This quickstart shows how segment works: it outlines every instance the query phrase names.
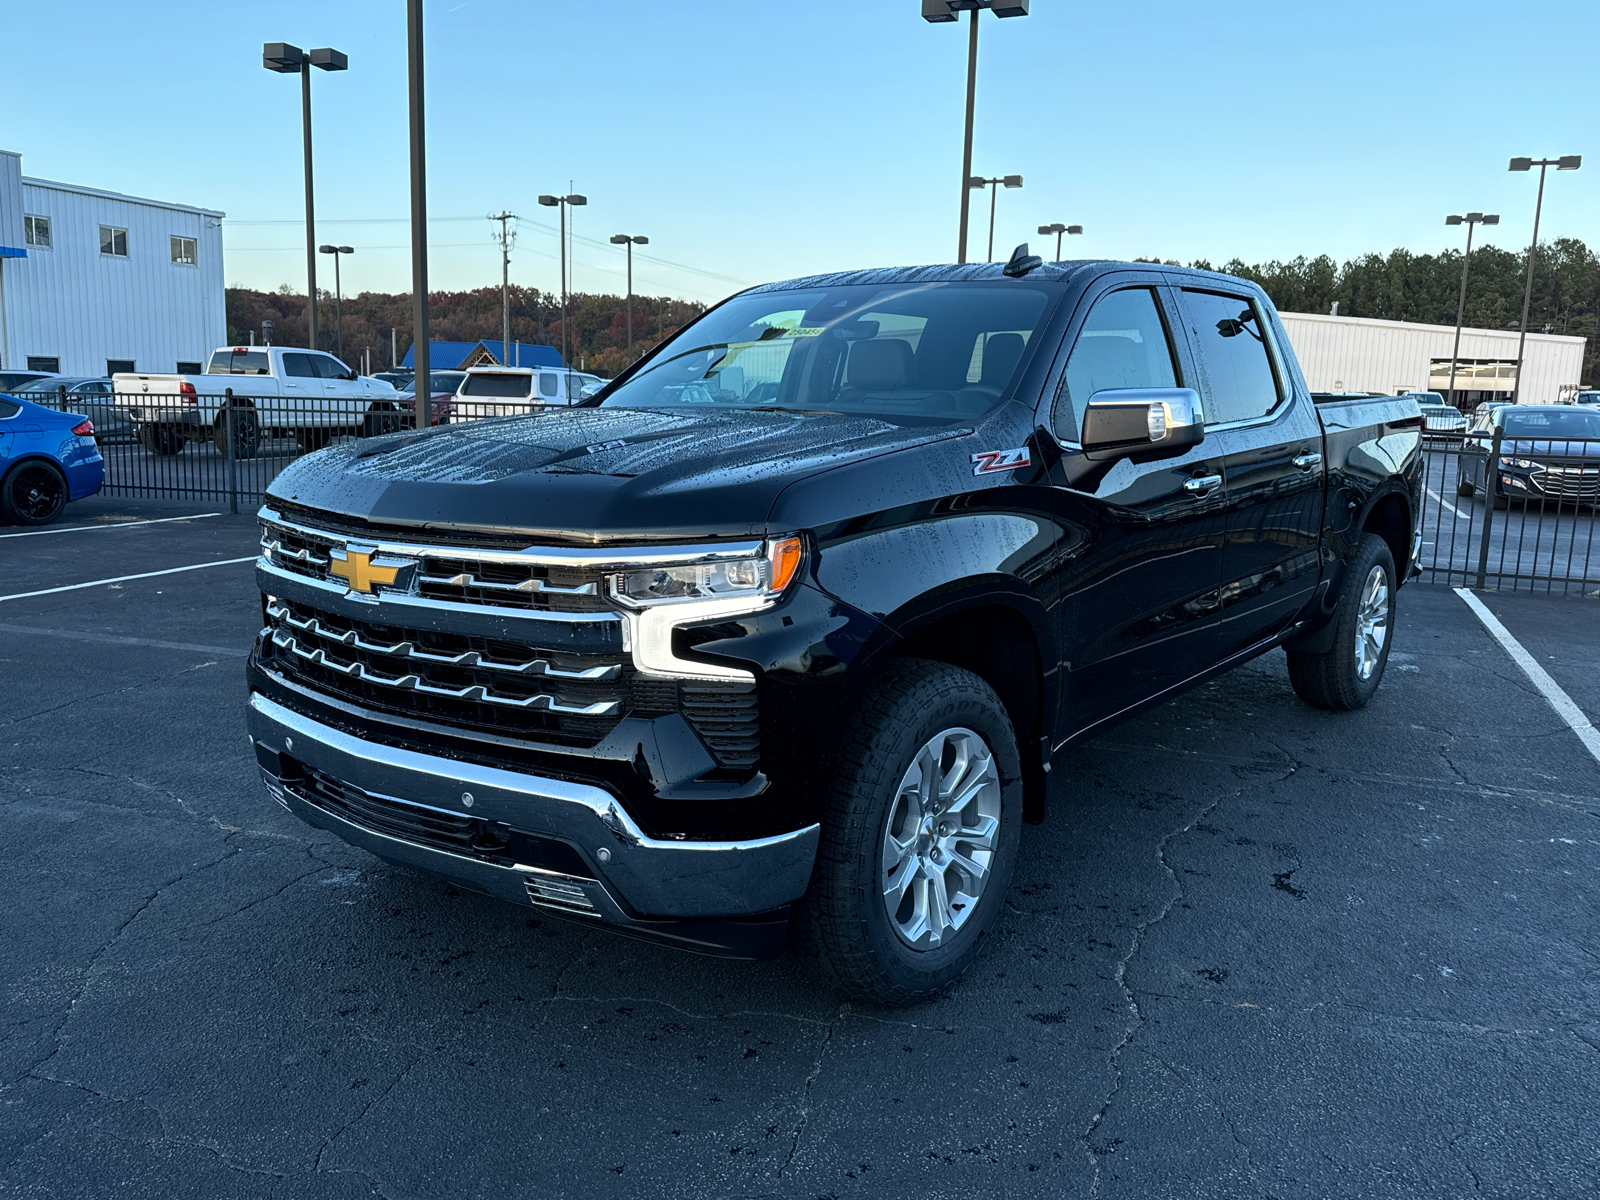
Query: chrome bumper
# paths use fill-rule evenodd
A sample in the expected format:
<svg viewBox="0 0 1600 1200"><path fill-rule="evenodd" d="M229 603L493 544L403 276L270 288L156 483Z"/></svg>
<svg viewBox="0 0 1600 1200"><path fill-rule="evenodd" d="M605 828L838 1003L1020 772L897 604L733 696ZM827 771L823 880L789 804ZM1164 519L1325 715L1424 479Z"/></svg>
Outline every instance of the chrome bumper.
<svg viewBox="0 0 1600 1200"><path fill-rule="evenodd" d="M505 899L591 917L624 931L652 935L652 921L737 917L779 911L806 891L821 830L816 823L790 833L746 841L659 840L646 836L609 793L598 787L531 775L365 742L293 711L258 693L251 693L248 710L250 737L270 755L283 755L372 795L499 823L572 846L588 867L593 878L551 874L532 867L498 865L409 841L355 823L299 797L263 766L268 790L298 817L374 854L451 878Z"/></svg>

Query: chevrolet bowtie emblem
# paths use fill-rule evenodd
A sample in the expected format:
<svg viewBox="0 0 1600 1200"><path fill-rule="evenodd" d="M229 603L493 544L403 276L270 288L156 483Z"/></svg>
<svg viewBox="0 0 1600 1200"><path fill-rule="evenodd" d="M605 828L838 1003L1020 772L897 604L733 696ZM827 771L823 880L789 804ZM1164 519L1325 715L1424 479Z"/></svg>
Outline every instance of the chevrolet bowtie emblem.
<svg viewBox="0 0 1600 1200"><path fill-rule="evenodd" d="M330 574L346 580L350 592L372 597L379 586L405 586L400 576L416 564L410 560L387 558L375 561L375 551L351 546L342 551L334 548L330 553Z"/></svg>

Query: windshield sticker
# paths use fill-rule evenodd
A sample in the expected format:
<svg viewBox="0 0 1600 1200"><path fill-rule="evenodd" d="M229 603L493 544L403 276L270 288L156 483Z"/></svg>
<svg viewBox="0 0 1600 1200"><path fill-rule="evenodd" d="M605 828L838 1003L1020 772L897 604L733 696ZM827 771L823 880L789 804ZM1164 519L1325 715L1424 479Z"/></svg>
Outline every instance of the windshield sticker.
<svg viewBox="0 0 1600 1200"><path fill-rule="evenodd" d="M810 327L798 326L782 332L779 336L796 338L805 337L814 337L822 335L826 330L826 326Z"/></svg>
<svg viewBox="0 0 1600 1200"><path fill-rule="evenodd" d="M975 476L991 473L1010 471L1030 466L1031 460L1028 447L1024 446L1015 449L981 452L972 454L973 472Z"/></svg>

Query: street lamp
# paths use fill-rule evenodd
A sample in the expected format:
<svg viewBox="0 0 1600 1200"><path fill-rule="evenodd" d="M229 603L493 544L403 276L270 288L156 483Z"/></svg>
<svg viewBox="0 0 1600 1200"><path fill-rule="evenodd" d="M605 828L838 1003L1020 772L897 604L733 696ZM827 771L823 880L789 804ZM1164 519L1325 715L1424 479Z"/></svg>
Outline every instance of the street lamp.
<svg viewBox="0 0 1600 1200"><path fill-rule="evenodd" d="M431 365L429 319L426 199L423 0L407 0L407 51L409 110L408 130L410 173L411 240L413 279L413 352L414 388L421 386L423 398L431 396Z"/></svg>
<svg viewBox="0 0 1600 1200"><path fill-rule="evenodd" d="M968 60L958 256L958 263L967 262L967 243L975 98L979 10L988 8L1001 18L1029 15L1029 0L921 0L922 17L930 23L956 22L960 11L970 11Z"/></svg>
<svg viewBox="0 0 1600 1200"><path fill-rule="evenodd" d="M319 253L334 255L336 278L336 319L338 356L342 359L343 355L342 338L342 287L340 275L340 256L354 253L354 247L327 245L319 246Z"/></svg>
<svg viewBox="0 0 1600 1200"><path fill-rule="evenodd" d="M629 363L632 362L631 350L633 337L632 318L632 249L634 244L649 244L649 237L618 234L613 236L608 240L613 244L627 244L627 330Z"/></svg>
<svg viewBox="0 0 1600 1200"><path fill-rule="evenodd" d="M278 73L300 73L301 79L308 286L308 326L310 347L316 349L318 337L316 273L316 245L314 231L313 175L310 70L312 66L327 71L342 71L348 69L348 57L343 53L328 47L306 51L286 43L266 43L263 49L263 67Z"/></svg>
<svg viewBox="0 0 1600 1200"><path fill-rule="evenodd" d="M969 189L981 189L987 186L991 188L991 216L989 226L988 252L986 261L993 262L993 241L995 218L995 206L999 184L1009 189L1023 187L1023 177L1019 175L1008 175L1003 177L995 177L989 178L974 176L969 177L968 182ZM965 262L965 256L961 261Z"/></svg>
<svg viewBox="0 0 1600 1200"><path fill-rule="evenodd" d="M1057 253L1054 261L1061 261L1061 253L1062 235L1081 235L1083 231L1082 225L1067 225L1059 223L1038 226L1038 233L1042 235L1054 234L1057 238Z"/></svg>
<svg viewBox="0 0 1600 1200"><path fill-rule="evenodd" d="M1526 271L1525 297L1519 329L1519 339L1513 404L1520 401L1525 338L1531 300L1531 293L1546 170L1553 165L1560 171L1575 170L1581 167L1581 156L1573 155L1550 159L1535 160L1525 157L1511 158L1508 170L1515 172L1526 172L1536 165L1539 169L1539 183L1534 224Z"/></svg>
<svg viewBox="0 0 1600 1200"><path fill-rule="evenodd" d="M568 206L587 206L587 200L585 196L573 193L565 196L540 195L537 202L542 206L554 206L560 209L560 238L561 286L563 303L562 308L562 356L564 364L570 367L568 360L568 340L567 336L568 314L566 253L566 215Z"/></svg>
<svg viewBox="0 0 1600 1200"><path fill-rule="evenodd" d="M1449 402L1457 408L1455 385L1462 327L1464 319L1464 306L1467 289L1469 263L1472 249L1473 226L1480 224L1487 226L1498 225L1499 215L1470 212L1465 215L1449 215L1446 219L1447 226L1467 225L1468 230L1458 305L1458 313L1452 357L1449 390Z"/></svg>

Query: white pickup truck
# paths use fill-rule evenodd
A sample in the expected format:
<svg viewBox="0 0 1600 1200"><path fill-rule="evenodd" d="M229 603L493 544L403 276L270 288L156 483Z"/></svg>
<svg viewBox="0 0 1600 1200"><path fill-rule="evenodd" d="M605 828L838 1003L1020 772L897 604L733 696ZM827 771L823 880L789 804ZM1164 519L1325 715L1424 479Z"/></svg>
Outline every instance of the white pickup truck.
<svg viewBox="0 0 1600 1200"><path fill-rule="evenodd" d="M175 455L190 441L212 440L220 452L226 450L226 394L231 391L233 402L232 421L235 457L252 458L264 436L293 436L303 450L319 449L340 434L373 435L409 426L410 404L390 383L361 376L332 355L299 347L221 347L212 354L203 375L118 373L112 377L115 402L137 428L139 440L152 454Z"/></svg>

